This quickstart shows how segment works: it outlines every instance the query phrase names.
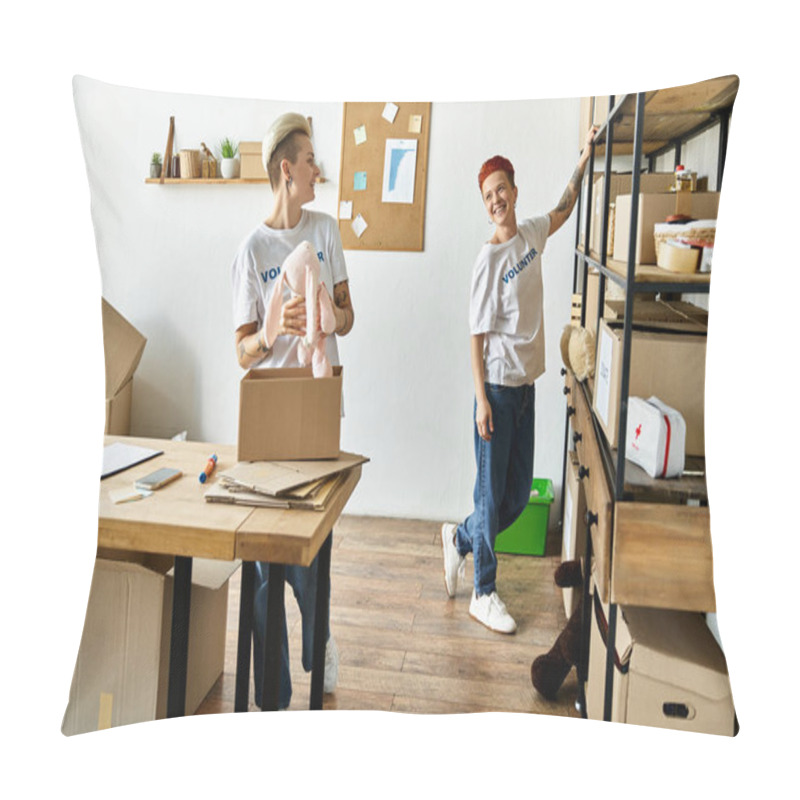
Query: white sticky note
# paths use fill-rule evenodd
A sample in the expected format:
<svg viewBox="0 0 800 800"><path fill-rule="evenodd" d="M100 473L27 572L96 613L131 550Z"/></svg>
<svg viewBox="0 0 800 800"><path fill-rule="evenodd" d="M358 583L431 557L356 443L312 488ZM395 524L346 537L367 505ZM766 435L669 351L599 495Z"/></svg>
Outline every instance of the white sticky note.
<svg viewBox="0 0 800 800"><path fill-rule="evenodd" d="M365 125L362 125L354 129L355 144L359 145L363 143L367 140L367 134Z"/></svg>
<svg viewBox="0 0 800 800"><path fill-rule="evenodd" d="M388 122L393 123L398 111L398 106L393 103L389 102L385 104L385 106L382 115L382 117L388 121Z"/></svg>
<svg viewBox="0 0 800 800"><path fill-rule="evenodd" d="M130 488L126 488L109 491L109 497L114 504L136 501L149 496L154 492L147 490L141 490L131 486Z"/></svg>
<svg viewBox="0 0 800 800"><path fill-rule="evenodd" d="M348 220L352 219L352 201L341 201L339 208L339 219Z"/></svg>
<svg viewBox="0 0 800 800"><path fill-rule="evenodd" d="M368 226L362 215L359 213L355 219L352 223L352 228L356 235L360 238Z"/></svg>
<svg viewBox="0 0 800 800"><path fill-rule="evenodd" d="M411 115L409 121L409 126L408 131L411 133L420 133L422 124L422 115Z"/></svg>

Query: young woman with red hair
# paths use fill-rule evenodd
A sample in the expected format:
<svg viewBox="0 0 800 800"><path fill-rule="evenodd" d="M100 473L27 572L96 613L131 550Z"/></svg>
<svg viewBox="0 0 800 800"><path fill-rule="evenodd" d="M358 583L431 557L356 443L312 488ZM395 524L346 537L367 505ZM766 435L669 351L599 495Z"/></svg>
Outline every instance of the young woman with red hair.
<svg viewBox="0 0 800 800"><path fill-rule="evenodd" d="M477 177L484 204L495 229L492 237L482 248L474 265L470 304L471 360L475 392L475 422L474 435L477 471L473 495L474 511L460 524L445 523L441 529L446 591L453 598L468 553L472 551L474 563L474 588L468 613L491 630L514 634L517 625L496 592L497 560L494 551L495 536L514 522L528 504L533 474L535 380L544 372L544 339L541 258L548 237L557 231L569 217L577 199L596 128L590 128L576 168L556 208L544 215L517 221L515 208L518 194L511 162L498 155L484 162Z"/></svg>

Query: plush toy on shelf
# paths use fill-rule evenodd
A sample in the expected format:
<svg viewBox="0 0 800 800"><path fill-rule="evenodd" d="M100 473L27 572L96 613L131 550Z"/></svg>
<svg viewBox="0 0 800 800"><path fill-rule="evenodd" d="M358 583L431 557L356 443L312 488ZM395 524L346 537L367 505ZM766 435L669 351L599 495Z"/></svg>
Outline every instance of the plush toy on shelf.
<svg viewBox="0 0 800 800"><path fill-rule="evenodd" d="M293 296L306 297L306 335L300 339L298 354L301 365L306 366L311 363L314 377L331 377L333 373L325 348L325 338L335 330L335 317L332 299L320 277L319 262L315 249L308 241L303 241L291 252L282 265L280 284L273 291L266 317L265 330L268 347L272 346L278 334L283 296L283 285L288 286Z"/></svg>
<svg viewBox="0 0 800 800"><path fill-rule="evenodd" d="M531 665L531 680L536 691L548 700L555 700L558 692L573 666L578 665L581 654L582 591L581 599L550 650L534 659ZM582 587L583 583L581 561L577 559L563 562L556 570L554 577L556 585L560 587Z"/></svg>
<svg viewBox="0 0 800 800"><path fill-rule="evenodd" d="M563 329L560 344L562 359L565 365L572 370L578 380L583 381L587 378L593 377L595 364L595 336L589 329L570 324Z"/></svg>

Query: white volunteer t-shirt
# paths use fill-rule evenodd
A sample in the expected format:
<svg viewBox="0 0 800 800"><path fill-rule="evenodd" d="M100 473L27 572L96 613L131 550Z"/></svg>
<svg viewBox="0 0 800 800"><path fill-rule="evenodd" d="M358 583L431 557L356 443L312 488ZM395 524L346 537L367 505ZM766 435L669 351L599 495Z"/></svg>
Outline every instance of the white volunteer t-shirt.
<svg viewBox="0 0 800 800"><path fill-rule="evenodd" d="M486 382L510 386L530 384L544 372L545 364L541 255L545 248L550 226L549 214L519 222L516 236L501 244L485 243L477 257L473 272L469 320L471 334L485 334L484 365Z"/></svg>
<svg viewBox="0 0 800 800"><path fill-rule="evenodd" d="M265 311L272 293L281 280L281 266L288 255L302 242L307 240L315 247L320 263L320 277L332 298L334 285L348 279L341 240L336 221L327 214L303 208L299 224L293 229L272 229L261 223L240 245L232 266L234 330L248 323L256 322L260 328L264 323ZM279 336L267 357L254 366L277 368L299 366L298 352L299 337ZM339 365L336 336L326 336L326 353L331 364ZM284 286L284 302L290 299L291 291Z"/></svg>

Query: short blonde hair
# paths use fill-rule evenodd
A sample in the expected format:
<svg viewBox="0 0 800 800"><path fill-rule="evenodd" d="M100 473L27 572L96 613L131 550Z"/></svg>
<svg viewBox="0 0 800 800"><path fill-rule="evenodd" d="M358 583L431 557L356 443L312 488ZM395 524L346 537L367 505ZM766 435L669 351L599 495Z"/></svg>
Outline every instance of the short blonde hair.
<svg viewBox="0 0 800 800"><path fill-rule="evenodd" d="M262 144L262 161L264 168L268 175L272 186L276 186L280 178L280 163L285 157L293 164L297 158L299 147L294 134L299 133L311 137L311 130L308 120L300 114L291 112L282 115L273 122Z"/></svg>

